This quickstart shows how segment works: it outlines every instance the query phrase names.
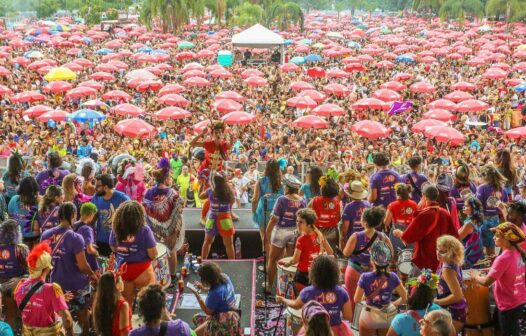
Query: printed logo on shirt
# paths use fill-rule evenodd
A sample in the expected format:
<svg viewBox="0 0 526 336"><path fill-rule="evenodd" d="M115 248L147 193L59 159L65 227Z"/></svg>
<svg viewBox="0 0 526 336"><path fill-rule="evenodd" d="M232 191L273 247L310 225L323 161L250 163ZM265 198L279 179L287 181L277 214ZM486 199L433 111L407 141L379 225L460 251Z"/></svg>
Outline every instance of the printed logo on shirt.
<svg viewBox="0 0 526 336"><path fill-rule="evenodd" d="M10 251L8 250L2 250L0 253L0 258L4 260L6 260L10 259Z"/></svg>
<svg viewBox="0 0 526 336"><path fill-rule="evenodd" d="M324 293L322 293L316 297L316 301L323 305L327 304L328 305L333 304L336 302L336 298L337 298L335 293L331 291L328 292Z"/></svg>

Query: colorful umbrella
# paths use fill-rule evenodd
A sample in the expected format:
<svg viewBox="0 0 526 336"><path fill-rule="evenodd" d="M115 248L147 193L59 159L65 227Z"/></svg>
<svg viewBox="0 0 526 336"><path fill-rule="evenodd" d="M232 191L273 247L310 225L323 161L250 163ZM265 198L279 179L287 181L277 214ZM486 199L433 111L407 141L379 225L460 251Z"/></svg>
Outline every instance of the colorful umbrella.
<svg viewBox="0 0 526 336"><path fill-rule="evenodd" d="M72 84L69 83L64 81L53 81L55 82L51 82L44 86L43 92L47 92L56 93L64 92L68 91L72 89Z"/></svg>
<svg viewBox="0 0 526 336"><path fill-rule="evenodd" d="M65 99L76 99L88 97L97 95L97 91L93 88L89 87L80 86L75 88L74 88L67 92L65 97L67 98Z"/></svg>
<svg viewBox="0 0 526 336"><path fill-rule="evenodd" d="M431 83L420 81L422 82L418 82L413 84L408 88L413 92L424 93L430 93L435 92L436 89L435 88Z"/></svg>
<svg viewBox="0 0 526 336"><path fill-rule="evenodd" d="M433 119L426 119L419 121L413 125L411 129L413 132L420 133L424 132L427 129L431 127L442 126L446 126L448 125L444 122L439 120Z"/></svg>
<svg viewBox="0 0 526 336"><path fill-rule="evenodd" d="M99 71L101 72L96 72L88 76L88 78L95 80L107 81L111 81L115 80L115 77L111 74L107 72Z"/></svg>
<svg viewBox="0 0 526 336"><path fill-rule="evenodd" d="M492 67L484 72L483 77L487 78L488 79L502 79L507 77L508 73L505 71L501 69L496 67Z"/></svg>
<svg viewBox="0 0 526 336"><path fill-rule="evenodd" d="M289 83L289 89L291 90L300 91L304 90L315 89L315 86L309 83L302 81L298 81L294 82L293 81L290 85Z"/></svg>
<svg viewBox="0 0 526 336"><path fill-rule="evenodd" d="M325 69L320 67L315 67L307 70L307 75L310 77L316 78L323 77L326 75Z"/></svg>
<svg viewBox="0 0 526 336"><path fill-rule="evenodd" d="M402 99L401 95L396 92L396 91L388 89L380 89L374 92L373 91L372 97L377 98L385 102L390 102L400 100Z"/></svg>
<svg viewBox="0 0 526 336"><path fill-rule="evenodd" d="M389 89L395 91L402 91L408 88L407 87L407 86L397 81L389 81L380 85L380 88L385 89Z"/></svg>
<svg viewBox="0 0 526 336"><path fill-rule="evenodd" d="M451 110L455 109L456 105L456 104L449 100L445 99L439 99L427 104L427 108L430 109L440 109Z"/></svg>
<svg viewBox="0 0 526 336"><path fill-rule="evenodd" d="M327 121L320 117L313 115L306 115L308 116L304 116L300 117L293 121L292 126L295 127L303 128L316 129L324 129L329 127L329 123Z"/></svg>
<svg viewBox="0 0 526 336"><path fill-rule="evenodd" d="M334 84L330 84L326 85L323 89L324 92L338 96L342 96L346 95L350 93L350 89L345 86L341 84L336 83Z"/></svg>
<svg viewBox="0 0 526 336"><path fill-rule="evenodd" d="M44 77L45 80L48 81L71 80L76 79L76 74L71 70L67 68L63 67L59 67L57 68L51 69Z"/></svg>
<svg viewBox="0 0 526 336"><path fill-rule="evenodd" d="M268 84L267 80L265 78L254 76L255 77L250 77L244 80L244 81L247 85L256 87L257 86L264 86Z"/></svg>
<svg viewBox="0 0 526 336"><path fill-rule="evenodd" d="M50 107L45 105L36 105L34 106L29 108L24 111L22 115L24 116L31 117L29 118L37 117L45 113L53 110L54 109Z"/></svg>
<svg viewBox="0 0 526 336"><path fill-rule="evenodd" d="M450 88L453 90L467 91L471 91L476 90L477 86L474 84L467 82L457 82L459 83L452 84Z"/></svg>
<svg viewBox="0 0 526 336"><path fill-rule="evenodd" d="M67 118L67 120L71 120L72 121L81 123L97 121L101 121L106 119L105 115L97 111L90 109L82 109L70 114Z"/></svg>
<svg viewBox="0 0 526 336"><path fill-rule="evenodd" d="M526 126L524 126L520 127L514 128L505 132L504 131L505 136L506 136L513 139L526 139Z"/></svg>
<svg viewBox="0 0 526 336"><path fill-rule="evenodd" d="M159 97L168 94L176 94L181 93L185 91L185 87L182 86L178 84L168 84L159 90L158 95Z"/></svg>
<svg viewBox="0 0 526 336"><path fill-rule="evenodd" d="M353 109L369 109L382 110L388 108L386 109L390 108L381 100L376 98L364 98L359 100L355 103L352 106Z"/></svg>
<svg viewBox="0 0 526 336"><path fill-rule="evenodd" d="M464 91L454 91L444 96L445 99L452 101L456 103L466 100L471 99L473 99L473 96L470 94Z"/></svg>
<svg viewBox="0 0 526 336"><path fill-rule="evenodd" d="M154 127L143 120L138 118L132 118L130 119L122 120L115 125L114 130L119 134L127 137L136 138L147 138L151 137L155 135L156 131L155 127Z"/></svg>
<svg viewBox="0 0 526 336"><path fill-rule="evenodd" d="M20 103L27 103L41 101L47 99L44 95L37 91L26 91L18 93L14 97L13 95L12 101Z"/></svg>
<svg viewBox="0 0 526 336"><path fill-rule="evenodd" d="M161 96L158 101L160 104L174 106L178 106L183 107L188 105L189 101L182 96L178 94L167 94L162 96Z"/></svg>
<svg viewBox="0 0 526 336"><path fill-rule="evenodd" d="M287 106L290 106L303 109L308 108L313 108L317 106L317 103L311 98L307 96L301 97L303 96L298 96L291 98L286 101Z"/></svg>
<svg viewBox="0 0 526 336"><path fill-rule="evenodd" d="M242 111L234 111L226 114L220 119L224 120L228 125L238 125L236 124L244 125L249 124L255 121L256 117L252 114Z"/></svg>
<svg viewBox="0 0 526 336"><path fill-rule="evenodd" d="M127 102L128 101L132 98L129 94L121 90L111 90L102 95L102 98L106 100L123 100Z"/></svg>
<svg viewBox="0 0 526 336"><path fill-rule="evenodd" d="M185 85L189 86L202 87L207 86L211 83L209 81L203 78L199 77L191 77L183 81Z"/></svg>
<svg viewBox="0 0 526 336"><path fill-rule="evenodd" d="M238 93L234 91L223 91L215 96L216 101L217 100L222 99L229 99L238 102L242 102L244 101L244 97Z"/></svg>
<svg viewBox="0 0 526 336"><path fill-rule="evenodd" d="M302 97L306 96L309 97L317 103L319 104L327 99L327 96L323 93L316 90L302 90L298 95L298 97Z"/></svg>
<svg viewBox="0 0 526 336"><path fill-rule="evenodd" d="M218 101L217 99L213 105L213 108L220 112L226 113L236 111L243 110L243 106L235 101L234 100L226 99L219 99Z"/></svg>

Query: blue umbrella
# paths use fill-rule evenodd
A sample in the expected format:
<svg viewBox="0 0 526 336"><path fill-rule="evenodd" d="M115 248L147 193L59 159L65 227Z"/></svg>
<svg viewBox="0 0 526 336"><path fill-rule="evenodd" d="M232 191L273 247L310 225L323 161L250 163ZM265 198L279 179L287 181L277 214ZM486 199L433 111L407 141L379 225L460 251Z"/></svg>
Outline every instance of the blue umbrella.
<svg viewBox="0 0 526 336"><path fill-rule="evenodd" d="M153 54L167 54L169 53L165 50L161 49L155 49L150 52Z"/></svg>
<svg viewBox="0 0 526 336"><path fill-rule="evenodd" d="M209 35L213 35L217 33L213 31L212 31L208 31L207 34Z"/></svg>
<svg viewBox="0 0 526 336"><path fill-rule="evenodd" d="M304 58L306 62L320 62L322 61L322 57L320 55L314 54L310 54Z"/></svg>
<svg viewBox="0 0 526 336"><path fill-rule="evenodd" d="M414 62L414 60L413 58L408 56L404 54L396 57L395 61L400 62L410 63Z"/></svg>
<svg viewBox="0 0 526 336"><path fill-rule="evenodd" d="M82 40L83 42L88 44L92 42L92 39L88 37L83 37Z"/></svg>
<svg viewBox="0 0 526 336"><path fill-rule="evenodd" d="M24 39L25 41L32 42L35 40L35 37L31 35L27 35Z"/></svg>
<svg viewBox="0 0 526 336"><path fill-rule="evenodd" d="M293 40L287 39L284 41L285 45L291 45L295 42Z"/></svg>
<svg viewBox="0 0 526 336"><path fill-rule="evenodd" d="M304 57L296 56L289 60L289 62L297 65L300 65L305 63L305 59Z"/></svg>
<svg viewBox="0 0 526 336"><path fill-rule="evenodd" d="M514 87L515 90L519 92L526 92L526 82L522 82L522 83L517 85L517 86Z"/></svg>
<svg viewBox="0 0 526 336"><path fill-rule="evenodd" d="M355 49L361 49L361 45L358 43L354 41L349 41L351 42L348 42L347 46Z"/></svg>
<svg viewBox="0 0 526 336"><path fill-rule="evenodd" d="M96 51L97 56L98 55L107 55L114 52L113 51L113 50L107 48L103 48Z"/></svg>
<svg viewBox="0 0 526 336"><path fill-rule="evenodd" d="M68 118L68 120L78 122L84 122L101 121L107 118L104 114L103 114L94 110L88 109L81 109L71 114Z"/></svg>
<svg viewBox="0 0 526 336"><path fill-rule="evenodd" d="M151 53L153 50L152 48L148 46L143 46L145 47L142 47L136 50L139 52L147 53Z"/></svg>
<svg viewBox="0 0 526 336"><path fill-rule="evenodd" d="M308 45L312 44L312 40L308 39L303 39L299 42L302 44L304 44Z"/></svg>

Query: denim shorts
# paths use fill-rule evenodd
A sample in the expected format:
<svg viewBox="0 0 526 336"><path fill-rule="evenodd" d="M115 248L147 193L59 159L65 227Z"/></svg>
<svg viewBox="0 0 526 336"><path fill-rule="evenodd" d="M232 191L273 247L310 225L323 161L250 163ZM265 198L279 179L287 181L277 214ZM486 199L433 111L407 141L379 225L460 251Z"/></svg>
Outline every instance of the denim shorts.
<svg viewBox="0 0 526 336"><path fill-rule="evenodd" d="M272 232L270 241L272 245L281 248L285 248L286 246L290 246L295 244L296 235L295 231L296 229L295 227L285 228L277 228L275 227Z"/></svg>
<svg viewBox="0 0 526 336"><path fill-rule="evenodd" d="M495 243L493 239L494 234L490 231L490 229L496 227L499 223L499 217L497 216L491 216L489 217L484 217L483 223L481 229L481 235L484 248L485 247L495 247Z"/></svg>

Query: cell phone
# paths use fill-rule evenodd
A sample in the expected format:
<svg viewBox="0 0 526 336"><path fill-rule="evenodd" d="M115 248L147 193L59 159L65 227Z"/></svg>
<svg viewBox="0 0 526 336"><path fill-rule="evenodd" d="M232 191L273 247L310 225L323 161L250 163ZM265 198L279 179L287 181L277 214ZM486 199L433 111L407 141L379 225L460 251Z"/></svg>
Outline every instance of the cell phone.
<svg viewBox="0 0 526 336"><path fill-rule="evenodd" d="M199 291L199 289L192 284L193 283L187 282L186 287L194 291L200 292Z"/></svg>

